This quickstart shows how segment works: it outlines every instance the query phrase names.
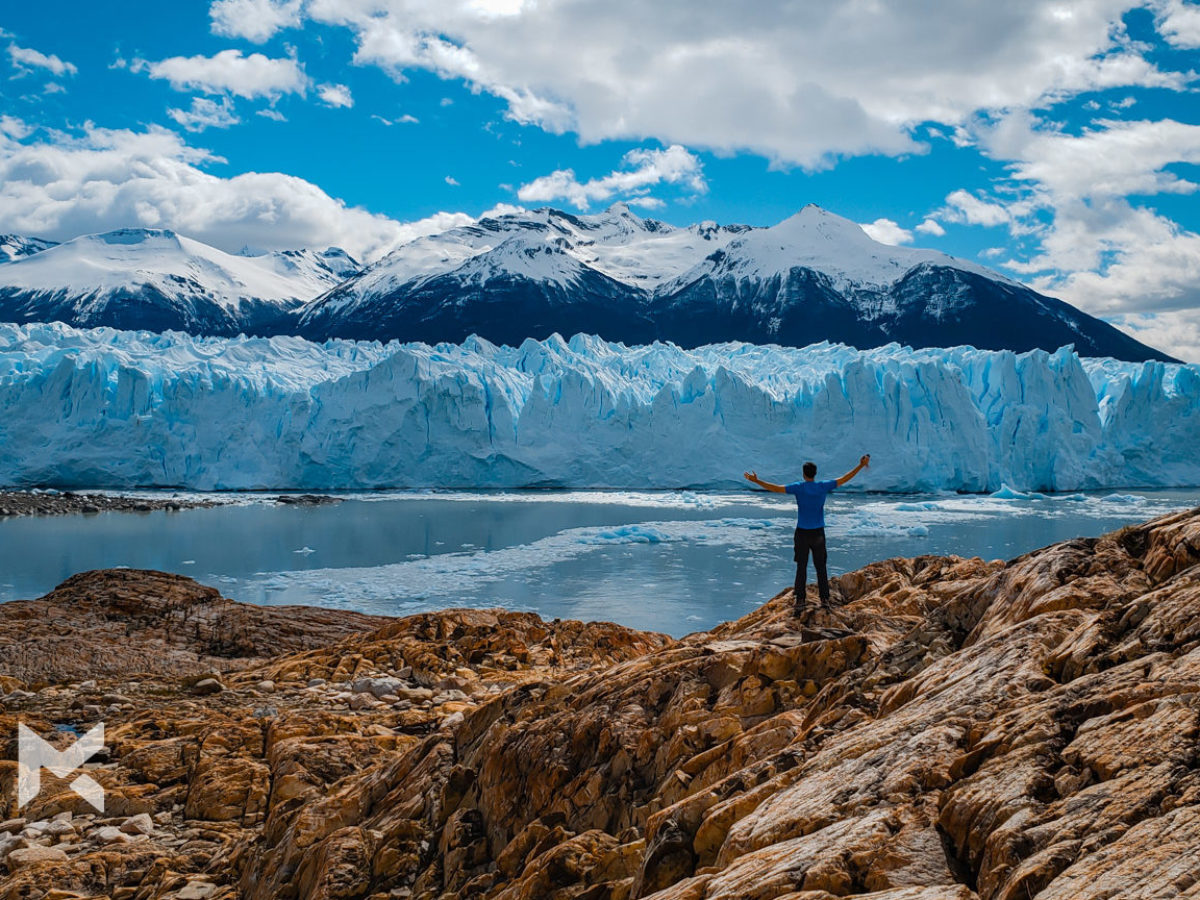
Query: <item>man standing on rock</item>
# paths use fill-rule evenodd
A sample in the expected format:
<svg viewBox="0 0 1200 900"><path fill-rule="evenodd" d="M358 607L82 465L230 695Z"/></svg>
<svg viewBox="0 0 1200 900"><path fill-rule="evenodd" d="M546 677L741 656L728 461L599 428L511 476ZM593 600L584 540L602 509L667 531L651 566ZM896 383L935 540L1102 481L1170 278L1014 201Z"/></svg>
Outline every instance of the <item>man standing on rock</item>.
<svg viewBox="0 0 1200 900"><path fill-rule="evenodd" d="M800 616L806 609L806 579L810 551L816 571L819 600L821 607L828 609L830 605L830 592L827 570L827 552L825 532L824 507L827 494L848 482L870 463L870 454L861 456L858 466L836 480L816 481L817 465L810 461L802 464L803 481L780 485L760 480L754 471L744 473L745 478L770 492L787 493L796 496L798 515L794 538L794 559L797 565L794 586L794 613Z"/></svg>

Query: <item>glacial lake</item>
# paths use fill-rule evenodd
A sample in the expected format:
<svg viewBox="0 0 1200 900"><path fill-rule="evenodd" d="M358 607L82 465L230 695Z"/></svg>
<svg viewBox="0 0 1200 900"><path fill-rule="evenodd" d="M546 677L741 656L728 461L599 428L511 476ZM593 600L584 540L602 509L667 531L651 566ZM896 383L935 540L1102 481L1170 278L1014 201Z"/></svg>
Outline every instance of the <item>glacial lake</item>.
<svg viewBox="0 0 1200 900"><path fill-rule="evenodd" d="M553 617L611 621L679 636L741 616L792 584L793 499L769 493L527 491L523 492L403 492L349 495L334 505L277 504L271 495L238 495L232 504L203 509L0 519L0 602L39 597L76 572L116 566L158 569L188 575L237 600L261 604L308 604L392 615L455 607L501 607ZM1097 534L1200 503L1200 489L1129 490L1061 495L928 495L834 494L826 506L832 575L889 557L940 553L1006 559L1060 540Z"/></svg>

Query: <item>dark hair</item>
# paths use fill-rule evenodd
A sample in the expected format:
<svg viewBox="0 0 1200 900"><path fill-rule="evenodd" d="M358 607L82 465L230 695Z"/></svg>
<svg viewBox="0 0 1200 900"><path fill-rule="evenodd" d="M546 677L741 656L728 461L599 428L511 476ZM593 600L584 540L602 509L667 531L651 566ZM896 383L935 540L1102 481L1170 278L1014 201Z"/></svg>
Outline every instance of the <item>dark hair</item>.
<svg viewBox="0 0 1200 900"><path fill-rule="evenodd" d="M805 478L815 478L817 471L817 465L813 462L809 461L804 463L802 468L803 474Z"/></svg>

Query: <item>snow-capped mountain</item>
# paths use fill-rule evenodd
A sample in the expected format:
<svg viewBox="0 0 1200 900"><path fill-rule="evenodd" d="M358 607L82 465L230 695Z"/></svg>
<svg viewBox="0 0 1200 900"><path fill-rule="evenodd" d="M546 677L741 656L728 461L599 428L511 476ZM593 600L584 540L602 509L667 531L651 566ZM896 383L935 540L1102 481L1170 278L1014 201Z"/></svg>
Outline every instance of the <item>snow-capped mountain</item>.
<svg viewBox="0 0 1200 900"><path fill-rule="evenodd" d="M459 340L474 332L500 343L519 344L525 337L578 332L597 333L630 343L650 341L659 336L647 305L652 291L661 283L687 270L746 230L744 226L722 227L709 223L680 228L635 216L622 203L596 216L576 216L548 208L485 219L405 244L364 272L311 303L300 312L299 333L319 339L332 336L364 339Z"/></svg>
<svg viewBox="0 0 1200 900"><path fill-rule="evenodd" d="M969 345L987 349L1052 349L1071 343L1083 354L1135 360L1168 358L1107 324L976 264L931 250L884 245L871 239L858 225L811 204L774 227L718 226L709 222L682 228L636 216L621 203L596 216L574 216L547 208L501 216L411 242L299 310L299 333L319 341L331 337L460 342L472 333L500 343L586 332L628 344L667 339L687 348L731 340L801 346L827 339L866 349L895 342L919 347Z"/></svg>
<svg viewBox="0 0 1200 900"><path fill-rule="evenodd" d="M12 234L0 234L0 264L9 262L29 256L56 245L56 242L38 238Z"/></svg>
<svg viewBox="0 0 1200 900"><path fill-rule="evenodd" d="M1135 360L1167 357L1062 301L1050 298L977 264L932 250L891 246L874 241L858 225L811 204L774 227L750 231L659 288L652 299L650 314L662 333L686 347L711 342L714 332L736 340L801 346L825 339L866 349L894 342L918 347L970 345L983 349L1052 349L1073 343L1081 354Z"/></svg>
<svg viewBox="0 0 1200 900"><path fill-rule="evenodd" d="M812 205L770 228L700 223L683 228L641 217L620 203L597 215L577 216L549 208L505 214L409 241L365 269L338 248L229 254L168 231L130 229L79 238L57 246L10 236L3 245L20 257L0 265L0 321L61 321L78 326L108 325L125 329L182 330L201 335L297 334L319 341L336 338L460 343L471 334L514 346L529 338L588 333L628 344L666 340L687 348L729 341L802 347L825 339L865 349L894 342L917 347L975 346L982 349L1051 350L1072 343L1082 355L1139 360L1170 358L1061 301L1046 296L975 263L932 250L885 245L872 240L857 224Z"/></svg>
<svg viewBox="0 0 1200 900"><path fill-rule="evenodd" d="M289 330L288 313L358 270L358 265L341 249L280 251L250 257L233 255L167 230L138 228L84 236L0 265L0 319L19 322L58 320L77 326L108 326L126 329L177 330L209 335L263 334Z"/></svg>

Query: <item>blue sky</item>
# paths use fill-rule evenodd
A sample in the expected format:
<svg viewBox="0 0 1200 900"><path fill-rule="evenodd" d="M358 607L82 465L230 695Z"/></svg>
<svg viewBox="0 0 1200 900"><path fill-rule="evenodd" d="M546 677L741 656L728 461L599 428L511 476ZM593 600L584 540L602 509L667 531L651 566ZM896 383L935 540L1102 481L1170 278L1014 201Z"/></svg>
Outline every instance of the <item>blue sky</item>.
<svg viewBox="0 0 1200 900"><path fill-rule="evenodd" d="M624 199L640 213L680 225L702 220L772 225L810 201L863 224L880 240L931 247L984 262L1189 359L1200 361L1200 77L1200 4L1186 0L981 3L965 0L726 3L553 0L229 0L165 4L138 2L5 6L0 18L0 229L60 239L124 225L167 226L226 249L339 244L370 259L410 237L516 204L595 212Z"/></svg>

